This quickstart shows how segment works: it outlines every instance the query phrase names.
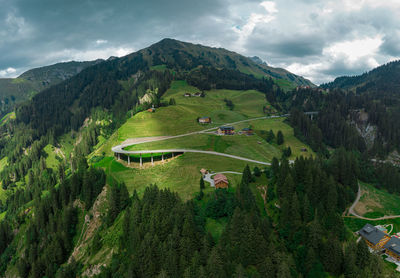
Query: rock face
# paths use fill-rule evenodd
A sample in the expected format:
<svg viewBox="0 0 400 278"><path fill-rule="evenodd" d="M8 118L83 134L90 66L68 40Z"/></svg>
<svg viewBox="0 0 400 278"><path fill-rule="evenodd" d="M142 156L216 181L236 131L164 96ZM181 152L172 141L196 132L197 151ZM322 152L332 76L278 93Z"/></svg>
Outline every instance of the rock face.
<svg viewBox="0 0 400 278"><path fill-rule="evenodd" d="M354 124L357 130L364 139L368 149L371 149L374 143L377 133L377 127L373 125L370 124L368 120L369 119L368 114L367 112L360 110L356 110L358 111L352 111L351 114L351 123Z"/></svg>

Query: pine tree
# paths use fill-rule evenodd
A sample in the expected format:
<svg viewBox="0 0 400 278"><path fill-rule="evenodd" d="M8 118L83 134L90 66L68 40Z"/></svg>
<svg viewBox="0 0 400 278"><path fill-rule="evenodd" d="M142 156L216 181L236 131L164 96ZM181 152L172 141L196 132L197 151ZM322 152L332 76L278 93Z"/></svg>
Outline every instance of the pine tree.
<svg viewBox="0 0 400 278"><path fill-rule="evenodd" d="M278 145L282 145L284 142L284 138L283 134L281 130L280 129L277 133L277 143Z"/></svg>
<svg viewBox="0 0 400 278"><path fill-rule="evenodd" d="M273 130L271 129L268 133L266 139L266 140L268 143L272 142L275 138L275 136Z"/></svg>
<svg viewBox="0 0 400 278"><path fill-rule="evenodd" d="M203 177L201 177L200 182L200 190L204 190L205 189L205 185Z"/></svg>

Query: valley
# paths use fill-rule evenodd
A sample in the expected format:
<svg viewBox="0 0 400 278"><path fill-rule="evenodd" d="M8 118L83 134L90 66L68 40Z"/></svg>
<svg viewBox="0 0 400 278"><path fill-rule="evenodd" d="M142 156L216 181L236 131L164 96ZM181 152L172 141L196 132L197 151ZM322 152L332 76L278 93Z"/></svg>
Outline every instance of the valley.
<svg viewBox="0 0 400 278"><path fill-rule="evenodd" d="M252 277L394 277L393 266L380 258L367 241L359 239L357 234L366 224L381 225L388 229L384 239L400 232L400 218L379 219L400 214L400 172L392 165L381 163L387 155L396 151L394 127L382 124L381 119L394 119L397 96L388 103L374 92L361 94L335 89L336 83L317 87L305 78L224 49L165 39L146 48L119 58L115 57L82 68L75 63L30 71L23 75L30 80L48 79L55 74L57 78L35 93L5 110L0 125L0 277L96 277L100 278L139 277ZM375 135L367 142L351 116L355 113L363 113L363 125L374 125Z"/></svg>

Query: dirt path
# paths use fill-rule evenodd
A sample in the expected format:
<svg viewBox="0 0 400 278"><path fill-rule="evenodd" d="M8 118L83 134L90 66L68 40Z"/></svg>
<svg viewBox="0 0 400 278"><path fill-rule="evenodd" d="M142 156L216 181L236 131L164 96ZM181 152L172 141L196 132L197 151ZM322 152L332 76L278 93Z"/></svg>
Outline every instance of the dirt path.
<svg viewBox="0 0 400 278"><path fill-rule="evenodd" d="M400 218L400 215L389 216L385 216L377 218L369 218L358 215L354 210L361 197L361 188L359 183L358 186L358 190L356 198L354 202L349 209L349 214L353 215L354 216L353 217L361 219L365 220L374 221L389 219L391 219ZM348 217L352 217L352 216L346 216Z"/></svg>

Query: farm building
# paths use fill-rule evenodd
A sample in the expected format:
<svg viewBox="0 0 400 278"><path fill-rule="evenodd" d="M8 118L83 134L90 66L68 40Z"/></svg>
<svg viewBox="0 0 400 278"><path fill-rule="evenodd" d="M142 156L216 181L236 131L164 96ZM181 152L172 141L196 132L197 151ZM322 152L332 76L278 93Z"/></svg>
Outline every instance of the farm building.
<svg viewBox="0 0 400 278"><path fill-rule="evenodd" d="M234 127L232 126L222 126L220 127L219 127L217 132L218 132L219 135L233 135L234 133Z"/></svg>
<svg viewBox="0 0 400 278"><path fill-rule="evenodd" d="M186 93L185 92L184 97L191 97L191 94L190 93Z"/></svg>
<svg viewBox="0 0 400 278"><path fill-rule="evenodd" d="M212 123L211 122L211 118L209 117L200 117L202 118L198 118L198 122L204 124Z"/></svg>
<svg viewBox="0 0 400 278"><path fill-rule="evenodd" d="M228 184L229 184L228 180L226 176L222 174L217 174L213 177L215 186L216 189L221 188L228 188Z"/></svg>
<svg viewBox="0 0 400 278"><path fill-rule="evenodd" d="M253 130L250 128L243 128L242 131L243 134L246 135L253 135Z"/></svg>
<svg viewBox="0 0 400 278"><path fill-rule="evenodd" d="M203 167L200 171L203 177L209 172L205 169Z"/></svg>
<svg viewBox="0 0 400 278"><path fill-rule="evenodd" d="M201 92L196 92L194 95L194 96L199 97L201 96Z"/></svg>
<svg viewBox="0 0 400 278"><path fill-rule="evenodd" d="M387 254L398 261L400 261L400 239L396 237L393 236L384 246L386 254Z"/></svg>
<svg viewBox="0 0 400 278"><path fill-rule="evenodd" d="M379 250L382 249L385 244L390 240L390 236L382 231L376 227L375 227L370 224L366 224L360 231L358 231L359 235L364 239L368 246L375 250Z"/></svg>

